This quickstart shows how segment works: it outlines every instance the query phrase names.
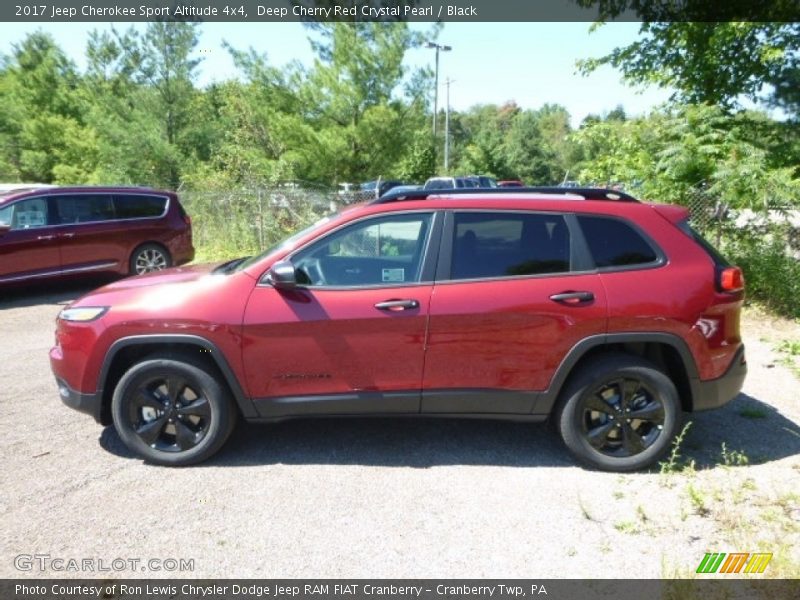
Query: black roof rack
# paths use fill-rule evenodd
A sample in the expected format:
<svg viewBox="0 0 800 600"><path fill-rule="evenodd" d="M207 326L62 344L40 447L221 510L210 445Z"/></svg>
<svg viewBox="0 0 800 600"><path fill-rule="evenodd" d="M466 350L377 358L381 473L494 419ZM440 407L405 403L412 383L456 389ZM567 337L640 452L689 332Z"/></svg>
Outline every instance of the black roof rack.
<svg viewBox="0 0 800 600"><path fill-rule="evenodd" d="M399 201L420 200L426 199L431 196L445 195L450 196L476 196L536 193L543 194L576 195L586 200L605 200L631 202L639 202L638 199L622 191L603 188L579 187L575 188L555 187L517 187L499 188L476 188L442 189L403 191L394 193L390 190L382 196L374 200L369 204L380 204Z"/></svg>

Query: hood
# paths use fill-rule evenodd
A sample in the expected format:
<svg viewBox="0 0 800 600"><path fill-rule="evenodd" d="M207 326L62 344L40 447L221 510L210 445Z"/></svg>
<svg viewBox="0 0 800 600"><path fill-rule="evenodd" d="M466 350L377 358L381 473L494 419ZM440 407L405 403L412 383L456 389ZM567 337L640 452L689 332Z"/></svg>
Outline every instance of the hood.
<svg viewBox="0 0 800 600"><path fill-rule="evenodd" d="M137 288L194 281L212 272L220 263L185 266L167 269L137 276L128 277L105 286L96 291Z"/></svg>
<svg viewBox="0 0 800 600"><path fill-rule="evenodd" d="M127 309L145 313L164 313L174 308L179 310L188 304L200 302L210 294L214 294L218 290L234 275L216 274L211 273L218 264L209 264L168 269L144 275L131 277L115 282L95 290L75 301L72 306L111 306L118 310Z"/></svg>

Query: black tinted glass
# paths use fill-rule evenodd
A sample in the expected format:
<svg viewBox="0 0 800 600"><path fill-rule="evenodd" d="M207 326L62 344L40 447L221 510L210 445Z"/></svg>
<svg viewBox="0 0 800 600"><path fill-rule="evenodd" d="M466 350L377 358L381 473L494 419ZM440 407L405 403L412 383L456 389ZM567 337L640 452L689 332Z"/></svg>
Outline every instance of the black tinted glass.
<svg viewBox="0 0 800 600"><path fill-rule="evenodd" d="M142 195L134 194L122 194L114 196L114 202L118 218L135 218L156 217L161 216L164 212L166 204L166 198L161 196Z"/></svg>
<svg viewBox="0 0 800 600"><path fill-rule="evenodd" d="M570 237L563 215L496 213L461 213L455 215L455 235L451 279L462 279L544 274L570 271Z"/></svg>
<svg viewBox="0 0 800 600"><path fill-rule="evenodd" d="M105 221L115 219L114 207L111 196L107 194L77 194L73 195L60 196L56 198L59 220L60 224L68 224Z"/></svg>
<svg viewBox="0 0 800 600"><path fill-rule="evenodd" d="M579 222L597 267L629 266L651 263L657 261L658 255L646 240L631 226L617 219L598 217L578 216Z"/></svg>

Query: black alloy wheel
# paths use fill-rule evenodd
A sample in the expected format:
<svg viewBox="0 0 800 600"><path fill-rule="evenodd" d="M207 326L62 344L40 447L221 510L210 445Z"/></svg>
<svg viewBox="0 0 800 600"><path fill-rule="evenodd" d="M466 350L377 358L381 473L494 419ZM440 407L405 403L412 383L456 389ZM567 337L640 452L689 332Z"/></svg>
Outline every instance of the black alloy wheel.
<svg viewBox="0 0 800 600"><path fill-rule="evenodd" d="M555 415L557 425L562 438L574 455L582 462L596 468L612 471L633 471L652 465L665 453L676 433L680 422L681 406L675 385L655 364L635 356L615 353L604 356L584 365L572 378L562 394Z"/></svg>
<svg viewBox="0 0 800 600"><path fill-rule="evenodd" d="M111 404L113 421L120 437L129 449L152 463L174 466L193 464L207 459L219 450L232 432L238 413L228 388L212 364L191 355L171 355L160 357L150 357L134 365L124 374L115 388Z"/></svg>

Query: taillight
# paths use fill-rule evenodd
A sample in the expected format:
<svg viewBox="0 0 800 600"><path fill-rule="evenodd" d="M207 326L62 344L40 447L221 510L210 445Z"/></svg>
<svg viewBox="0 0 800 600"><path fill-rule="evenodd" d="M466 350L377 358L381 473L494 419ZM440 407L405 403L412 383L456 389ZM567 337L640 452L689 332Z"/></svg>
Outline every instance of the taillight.
<svg viewBox="0 0 800 600"><path fill-rule="evenodd" d="M736 292L741 291L744 287L744 280L742 272L739 267L726 267L718 272L718 286L721 291L728 292Z"/></svg>

